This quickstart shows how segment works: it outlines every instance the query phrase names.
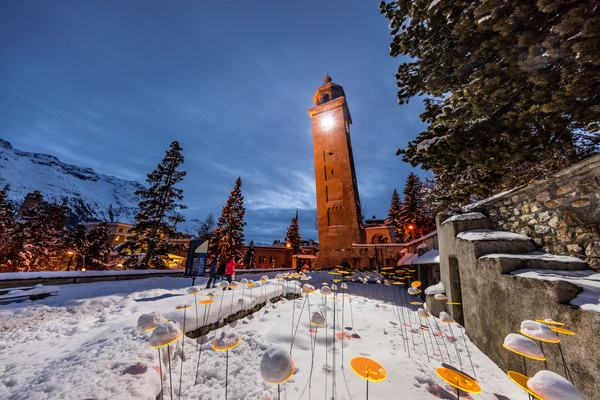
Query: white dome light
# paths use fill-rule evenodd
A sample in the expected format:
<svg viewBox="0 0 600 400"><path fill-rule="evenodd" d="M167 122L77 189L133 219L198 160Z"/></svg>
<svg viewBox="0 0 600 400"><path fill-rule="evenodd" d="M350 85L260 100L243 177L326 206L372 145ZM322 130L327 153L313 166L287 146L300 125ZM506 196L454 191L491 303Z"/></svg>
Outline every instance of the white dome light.
<svg viewBox="0 0 600 400"><path fill-rule="evenodd" d="M327 115L323 117L321 122L323 131L324 130L328 130L332 129L335 125L335 123L334 119L331 115Z"/></svg>

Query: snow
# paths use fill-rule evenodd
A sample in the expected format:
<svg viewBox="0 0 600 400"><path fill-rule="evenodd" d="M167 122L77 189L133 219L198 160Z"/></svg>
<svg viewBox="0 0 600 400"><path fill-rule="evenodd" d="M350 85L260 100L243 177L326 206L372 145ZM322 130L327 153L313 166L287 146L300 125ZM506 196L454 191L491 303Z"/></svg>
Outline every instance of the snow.
<svg viewBox="0 0 600 400"><path fill-rule="evenodd" d="M6 294L0 295L0 300L16 298L17 297L24 297L37 296L45 294L56 294L59 292L59 288L56 286L45 286L41 284L37 284L31 288L14 288L8 291Z"/></svg>
<svg viewBox="0 0 600 400"><path fill-rule="evenodd" d="M520 186L501 192L488 198L481 200L477 202L466 205L461 207L461 211L466 212L470 212L480 206L504 196L523 187L524 186Z"/></svg>
<svg viewBox="0 0 600 400"><path fill-rule="evenodd" d="M177 322L173 321L166 321L158 323L156 327L152 332L152 334L149 340L149 343L152 348L157 348L162 347L175 341L182 333L182 331L179 326Z"/></svg>
<svg viewBox="0 0 600 400"><path fill-rule="evenodd" d="M442 281L436 284L431 286L430 286L425 289L425 295L445 294L445 288Z"/></svg>
<svg viewBox="0 0 600 400"><path fill-rule="evenodd" d="M574 257L550 254L539 251L529 252L531 253L519 254L505 254L499 253L487 254L480 257L481 258L511 258L523 260L531 260L552 261L570 263L577 263L586 264L583 260Z"/></svg>
<svg viewBox="0 0 600 400"><path fill-rule="evenodd" d="M428 247L426 243L423 243L417 246L417 250L426 249L428 248L426 247Z"/></svg>
<svg viewBox="0 0 600 400"><path fill-rule="evenodd" d="M413 261L412 260L412 265L426 264L437 263L439 264L440 260L439 259L439 250L431 250L428 252L424 253L424 254Z"/></svg>
<svg viewBox="0 0 600 400"><path fill-rule="evenodd" d="M412 265L412 262L418 258L418 254L412 253L408 253L408 252L398 261L397 266L403 266Z"/></svg>
<svg viewBox="0 0 600 400"><path fill-rule="evenodd" d="M430 139L426 139L421 142L417 145L417 152L428 151L431 146L435 146L439 142L443 141L445 139L445 135L441 137L435 137ZM441 0L434 0L434 2L438 2ZM430 8L432 7L431 5Z"/></svg>
<svg viewBox="0 0 600 400"><path fill-rule="evenodd" d="M440 321L446 323L454 323L455 321L447 312L443 311L439 314Z"/></svg>
<svg viewBox="0 0 600 400"><path fill-rule="evenodd" d="M311 324L318 326L325 326L325 317L322 311L315 311L312 316L311 319Z"/></svg>
<svg viewBox="0 0 600 400"><path fill-rule="evenodd" d="M537 395L545 400L563 400L567 399L572 400L583 400L582 396L577 388L567 380L561 376L553 372L545 370L537 372L527 383L527 386L537 394Z"/></svg>
<svg viewBox="0 0 600 400"><path fill-rule="evenodd" d="M487 217L483 214L478 212L471 212L469 213L459 214L452 216L448 218L442 222L442 225L449 222L463 221L468 220L484 219Z"/></svg>
<svg viewBox="0 0 600 400"><path fill-rule="evenodd" d="M428 10L430 10L438 4L441 0L433 0L430 5L429 4Z"/></svg>
<svg viewBox="0 0 600 400"><path fill-rule="evenodd" d="M539 359L546 359L543 353L539 347L536 342L529 338L519 334L511 333L505 337L504 342L505 347L522 355Z"/></svg>
<svg viewBox="0 0 600 400"><path fill-rule="evenodd" d="M264 381L270 384L279 384L285 382L292 374L294 370L294 363L290 355L289 350L280 345L271 345L265 352L261 361L260 368L261 375Z"/></svg>
<svg viewBox="0 0 600 400"><path fill-rule="evenodd" d="M99 270L77 271L51 271L29 272L20 272L0 273L0 281L5 280L21 280L47 278L80 278L94 276L122 276L133 275L156 274L162 274L171 275L178 272L185 272L182 270L163 270L154 269L150 270Z"/></svg>
<svg viewBox="0 0 600 400"><path fill-rule="evenodd" d="M417 319L417 308L407 305L406 289L397 285L389 286L348 282L348 292L333 294L345 302L331 301L316 293L295 300L279 301L275 309L266 308L208 334L197 341L184 335L170 346L170 361L165 349L151 349L149 340L154 331L138 333L135 325L141 315L156 312L189 332L197 328L196 309L177 310L176 306L191 300L187 293L191 278L162 277L132 280L63 285L59 295L40 300L9 304L0 309L0 399L143 399L154 400L161 390L158 369L162 368L166 399L170 389L169 368L172 372L173 397L177 397L179 390L179 372L182 371L182 399L215 399L224 397L226 354L212 349L213 337L234 334L243 340L229 352L228 396L230 400L277 398L277 387L264 382L259 364L272 344L282 346L296 365L296 372L281 388L281 399L305 399L330 393L335 378L337 399L362 398L366 382L351 371L350 360L359 356L371 358L381 364L388 373L387 380L369 384L369 396L375 399L396 398L399 392L407 400L437 397L454 398L453 389L438 377L434 370L443 362L458 366L459 354L468 374L472 374L466 355L467 345L483 391L477 399L496 400L501 396L515 400L526 400L526 395L507 375L467 339L451 342L449 336L462 337L463 328L457 324L439 324L438 318ZM210 324L288 290L299 290L298 286L269 280L260 289L243 287L229 291L216 290L215 302L197 308L200 324ZM405 307L356 294L359 289L381 295L393 291L402 291ZM316 310L324 313L327 327L314 330L309 318ZM317 278L331 280L332 274L314 273L312 283L321 286ZM290 352L292 330L297 324L298 329ZM208 291L203 289L197 298L205 299ZM431 348L430 341L436 341L442 349ZM423 330L422 323L431 323L432 329ZM194 382L199 364L198 385ZM162 366L158 364L158 354L162 356ZM444 348L448 344L450 361Z"/></svg>
<svg viewBox="0 0 600 400"><path fill-rule="evenodd" d="M479 24L485 21L490 19L493 16L489 15L485 15L487 16L482 17L479 19L478 19L477 23Z"/></svg>
<svg viewBox="0 0 600 400"><path fill-rule="evenodd" d="M591 270L571 271L564 271L537 269L524 269L511 272L511 274L519 277L552 281L567 281L580 287L584 290L576 296L569 304L579 307L584 310L592 311L600 313L600 273Z"/></svg>
<svg viewBox="0 0 600 400"><path fill-rule="evenodd" d="M486 229L477 229L475 230L464 231L457 234L457 238L464 240L471 241L485 241L498 240L521 241L531 240L527 235L518 234L510 232L502 231L497 231Z"/></svg>
<svg viewBox="0 0 600 400"><path fill-rule="evenodd" d="M532 337L539 340L553 342L558 342L558 337L555 331L553 331L546 325L542 323L530 320L524 320L521 324L521 333L527 336Z"/></svg>
<svg viewBox="0 0 600 400"><path fill-rule="evenodd" d="M159 312L154 311L150 313L140 315L138 319L137 326L137 331L140 333L149 331L155 329L159 323L167 321Z"/></svg>

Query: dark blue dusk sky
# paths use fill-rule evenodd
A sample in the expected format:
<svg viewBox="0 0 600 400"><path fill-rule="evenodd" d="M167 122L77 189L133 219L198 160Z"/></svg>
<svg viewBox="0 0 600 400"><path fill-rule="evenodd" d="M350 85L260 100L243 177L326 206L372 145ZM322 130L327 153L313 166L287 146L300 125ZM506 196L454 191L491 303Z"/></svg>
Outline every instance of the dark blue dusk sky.
<svg viewBox="0 0 600 400"><path fill-rule="evenodd" d="M360 198L367 217L386 216L394 187L400 192L411 169L394 152L422 131L419 115L423 107L418 99L403 107L397 105L394 75L400 60L389 57L389 22L379 14L378 0L298 1L123 1L3 1L0 7L0 136L22 151L50 153L69 163L92 168L98 172L142 182L162 158L171 141L178 140L183 148L187 175L181 185L184 190L185 217L204 219L211 211L217 219L237 176L242 176L246 210L246 239L265 242L283 238L297 207L300 211L300 230L303 237L317 239L311 121L306 110L314 106L312 97L327 73L344 88L353 121L351 133Z"/></svg>

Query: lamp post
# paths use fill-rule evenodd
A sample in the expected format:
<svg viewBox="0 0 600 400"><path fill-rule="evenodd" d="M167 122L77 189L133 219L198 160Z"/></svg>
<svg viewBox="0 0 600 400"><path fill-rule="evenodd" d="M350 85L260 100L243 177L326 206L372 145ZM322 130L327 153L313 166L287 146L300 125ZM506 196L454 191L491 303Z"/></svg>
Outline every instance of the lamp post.
<svg viewBox="0 0 600 400"><path fill-rule="evenodd" d="M73 258L75 254L79 254L82 258L82 263L83 261L82 267L82 271L84 271L86 270L85 265L85 255L73 250L70 250L66 252L71 256L67 268L67 272L70 268L70 266Z"/></svg>

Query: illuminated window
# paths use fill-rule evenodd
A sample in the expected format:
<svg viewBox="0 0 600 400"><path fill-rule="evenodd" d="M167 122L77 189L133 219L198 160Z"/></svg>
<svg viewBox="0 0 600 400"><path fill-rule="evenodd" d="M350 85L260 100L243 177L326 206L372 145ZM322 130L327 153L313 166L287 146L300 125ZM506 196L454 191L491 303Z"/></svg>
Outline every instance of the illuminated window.
<svg viewBox="0 0 600 400"><path fill-rule="evenodd" d="M115 238L115 241L119 241L120 240L120 236L118 234Z"/></svg>

